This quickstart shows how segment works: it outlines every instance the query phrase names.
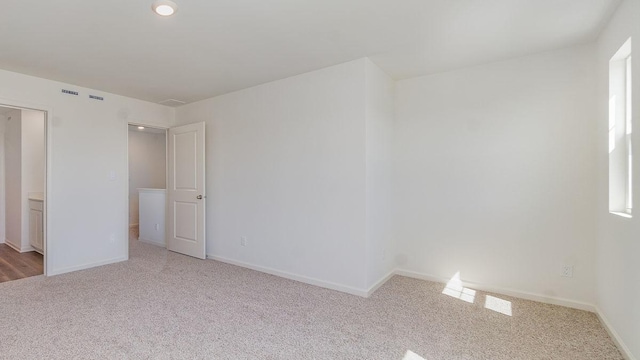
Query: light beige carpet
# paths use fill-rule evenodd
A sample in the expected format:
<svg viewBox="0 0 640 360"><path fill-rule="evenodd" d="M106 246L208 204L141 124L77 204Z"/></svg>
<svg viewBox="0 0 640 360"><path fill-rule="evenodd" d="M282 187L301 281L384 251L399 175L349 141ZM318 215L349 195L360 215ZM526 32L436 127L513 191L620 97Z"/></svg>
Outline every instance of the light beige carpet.
<svg viewBox="0 0 640 360"><path fill-rule="evenodd" d="M476 292L472 303L443 294L444 285L395 276L368 299L362 298L304 284L209 260L198 260L168 252L161 248L132 241L131 261L49 278L36 277L0 284L0 359L358 359L421 359L407 355L409 350L427 360L462 359L621 359L621 356L594 314L570 309L495 295L499 299L511 302L512 317L486 308L486 293Z"/></svg>

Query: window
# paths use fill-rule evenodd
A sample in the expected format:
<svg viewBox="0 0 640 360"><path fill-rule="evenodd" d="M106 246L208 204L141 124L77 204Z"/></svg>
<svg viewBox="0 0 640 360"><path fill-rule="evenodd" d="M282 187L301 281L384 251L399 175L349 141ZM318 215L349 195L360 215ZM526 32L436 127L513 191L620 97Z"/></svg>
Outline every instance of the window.
<svg viewBox="0 0 640 360"><path fill-rule="evenodd" d="M609 65L609 124L608 128L609 150L609 212L626 217L631 217L633 205L632 176L632 110L631 87L631 39L628 39L610 60Z"/></svg>

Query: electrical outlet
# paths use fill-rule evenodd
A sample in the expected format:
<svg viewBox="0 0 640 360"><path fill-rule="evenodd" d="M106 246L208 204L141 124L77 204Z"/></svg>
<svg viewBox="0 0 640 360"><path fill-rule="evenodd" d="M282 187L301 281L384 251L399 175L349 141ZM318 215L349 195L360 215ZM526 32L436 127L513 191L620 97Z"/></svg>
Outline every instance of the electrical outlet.
<svg viewBox="0 0 640 360"><path fill-rule="evenodd" d="M246 246L247 244L247 238L248 237L245 236L241 237L240 242L241 246Z"/></svg>
<svg viewBox="0 0 640 360"><path fill-rule="evenodd" d="M111 243L115 243L116 241L116 235L112 233L113 234L111 234L109 239Z"/></svg>
<svg viewBox="0 0 640 360"><path fill-rule="evenodd" d="M573 265L563 265L562 269L561 276L566 277L573 277Z"/></svg>
<svg viewBox="0 0 640 360"><path fill-rule="evenodd" d="M158 231L159 231L160 227L159 224L155 224L155 230Z"/></svg>

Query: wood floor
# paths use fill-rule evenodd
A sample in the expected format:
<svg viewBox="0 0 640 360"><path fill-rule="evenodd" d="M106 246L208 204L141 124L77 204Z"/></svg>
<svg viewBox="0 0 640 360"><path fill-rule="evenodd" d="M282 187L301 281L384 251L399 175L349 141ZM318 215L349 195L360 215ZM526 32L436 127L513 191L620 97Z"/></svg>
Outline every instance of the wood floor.
<svg viewBox="0 0 640 360"><path fill-rule="evenodd" d="M0 244L0 283L3 282L29 277L43 274L43 256L35 251L24 253L20 253L14 250L5 244Z"/></svg>

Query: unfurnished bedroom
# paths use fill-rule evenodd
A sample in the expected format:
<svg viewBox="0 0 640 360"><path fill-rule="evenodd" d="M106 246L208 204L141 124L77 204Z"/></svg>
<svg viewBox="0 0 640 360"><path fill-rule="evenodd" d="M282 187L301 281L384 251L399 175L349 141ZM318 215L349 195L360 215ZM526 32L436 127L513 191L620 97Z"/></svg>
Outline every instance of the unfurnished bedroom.
<svg viewBox="0 0 640 360"><path fill-rule="evenodd" d="M4 0L0 12L0 306L0 359L333 359L430 360L477 359L640 360L640 246L638 149L639 79L640 0L163 0L59 1Z"/></svg>

